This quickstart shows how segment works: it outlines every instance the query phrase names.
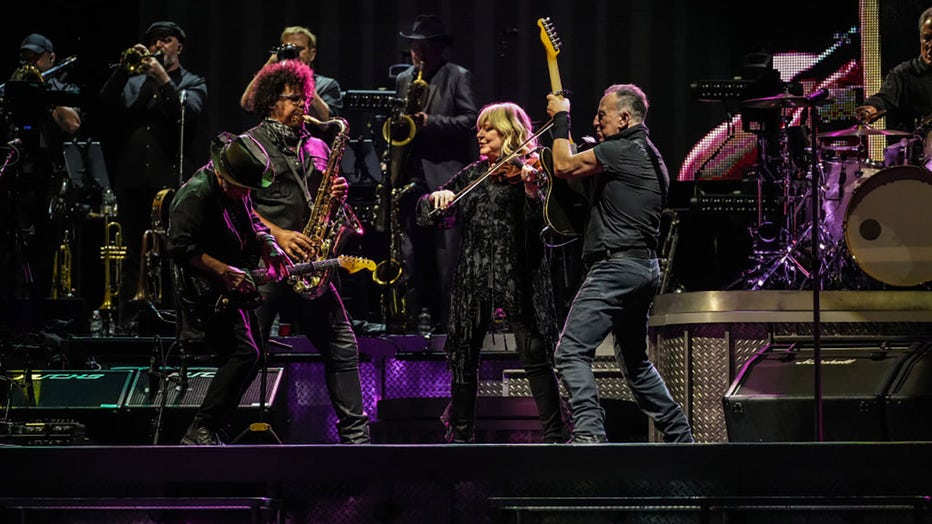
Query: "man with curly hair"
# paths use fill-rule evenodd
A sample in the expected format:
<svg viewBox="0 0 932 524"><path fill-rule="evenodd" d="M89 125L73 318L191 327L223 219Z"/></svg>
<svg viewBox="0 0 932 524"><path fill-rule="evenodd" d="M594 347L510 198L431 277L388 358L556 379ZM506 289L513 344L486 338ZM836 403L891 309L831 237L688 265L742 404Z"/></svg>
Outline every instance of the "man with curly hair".
<svg viewBox="0 0 932 524"><path fill-rule="evenodd" d="M315 92L312 70L300 60L285 60L265 65L255 76L249 104L263 120L249 131L268 151L275 176L274 183L254 194L255 211L293 261L305 261L316 254L312 240L302 233L311 215L331 152L326 143L312 136L305 127L305 115ZM263 336L267 340L275 316L279 315L282 322L289 322L309 339L324 359L325 379L337 420L337 431L340 443L369 443L369 420L364 410L358 366L358 346L349 316L333 282L327 282L320 296L313 298L297 293L288 280L261 286L264 302L257 312ZM331 197L335 206L344 206L349 186L344 177L336 176L331 182Z"/></svg>

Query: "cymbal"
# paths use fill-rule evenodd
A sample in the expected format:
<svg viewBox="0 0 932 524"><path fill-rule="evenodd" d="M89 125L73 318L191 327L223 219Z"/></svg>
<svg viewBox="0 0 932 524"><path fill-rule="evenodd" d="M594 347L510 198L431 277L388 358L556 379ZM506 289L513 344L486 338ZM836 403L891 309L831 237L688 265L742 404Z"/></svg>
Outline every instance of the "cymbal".
<svg viewBox="0 0 932 524"><path fill-rule="evenodd" d="M750 109L764 109L794 107L806 107L811 105L810 101L805 96L801 96L786 94L779 94L774 96L762 98L750 99L746 100L741 103L742 107Z"/></svg>
<svg viewBox="0 0 932 524"><path fill-rule="evenodd" d="M841 152L866 152L866 148L859 145L846 145L828 144L822 146L822 150L826 151Z"/></svg>
<svg viewBox="0 0 932 524"><path fill-rule="evenodd" d="M834 98L820 98L814 101L811 97L786 94L780 94L769 97L744 100L741 104L741 108L750 109L795 108L827 105L835 102Z"/></svg>
<svg viewBox="0 0 932 524"><path fill-rule="evenodd" d="M912 133L902 131L894 130L877 129L861 125L856 125L851 128L828 132L818 134L818 138L835 138L852 137L875 136L911 136Z"/></svg>

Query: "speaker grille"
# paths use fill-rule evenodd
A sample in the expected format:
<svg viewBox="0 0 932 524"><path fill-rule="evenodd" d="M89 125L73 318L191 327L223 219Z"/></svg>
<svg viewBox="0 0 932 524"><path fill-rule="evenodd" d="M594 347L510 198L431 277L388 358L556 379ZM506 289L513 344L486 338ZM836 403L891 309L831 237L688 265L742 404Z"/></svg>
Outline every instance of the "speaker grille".
<svg viewBox="0 0 932 524"><path fill-rule="evenodd" d="M177 371L171 372L168 377L167 395L165 401L165 408L187 408L200 406L208 387L216 372L216 368L198 368L189 368L187 375L188 387L183 389L180 384L180 377ZM159 407L162 400L162 393L159 376L150 375L147 368L140 368L134 375L132 386L126 404L127 408L138 408ZM265 404L270 407L276 398L282 375L282 368L269 368L267 376ZM260 403L260 386L261 376L257 376L244 394L239 407L258 407Z"/></svg>

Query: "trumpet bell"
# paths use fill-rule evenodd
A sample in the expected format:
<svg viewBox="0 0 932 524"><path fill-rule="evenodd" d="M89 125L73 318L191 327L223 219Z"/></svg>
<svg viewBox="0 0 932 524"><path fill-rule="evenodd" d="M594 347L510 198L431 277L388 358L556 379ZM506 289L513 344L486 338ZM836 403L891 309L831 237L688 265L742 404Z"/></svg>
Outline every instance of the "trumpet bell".
<svg viewBox="0 0 932 524"><path fill-rule="evenodd" d="M141 68L143 64L143 60L151 57L162 63L163 52L160 50L153 53L143 53L134 47L130 47L121 54L121 59L120 63L130 75L140 74L143 72Z"/></svg>

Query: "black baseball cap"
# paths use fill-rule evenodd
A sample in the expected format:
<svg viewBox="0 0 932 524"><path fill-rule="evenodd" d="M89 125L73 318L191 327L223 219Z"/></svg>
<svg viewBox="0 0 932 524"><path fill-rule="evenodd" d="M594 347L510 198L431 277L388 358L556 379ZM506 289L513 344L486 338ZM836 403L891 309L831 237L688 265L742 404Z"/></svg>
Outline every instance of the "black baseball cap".
<svg viewBox="0 0 932 524"><path fill-rule="evenodd" d="M21 43L19 49L20 51L27 50L37 53L54 52L52 42L46 37L38 33L34 33L27 36Z"/></svg>

